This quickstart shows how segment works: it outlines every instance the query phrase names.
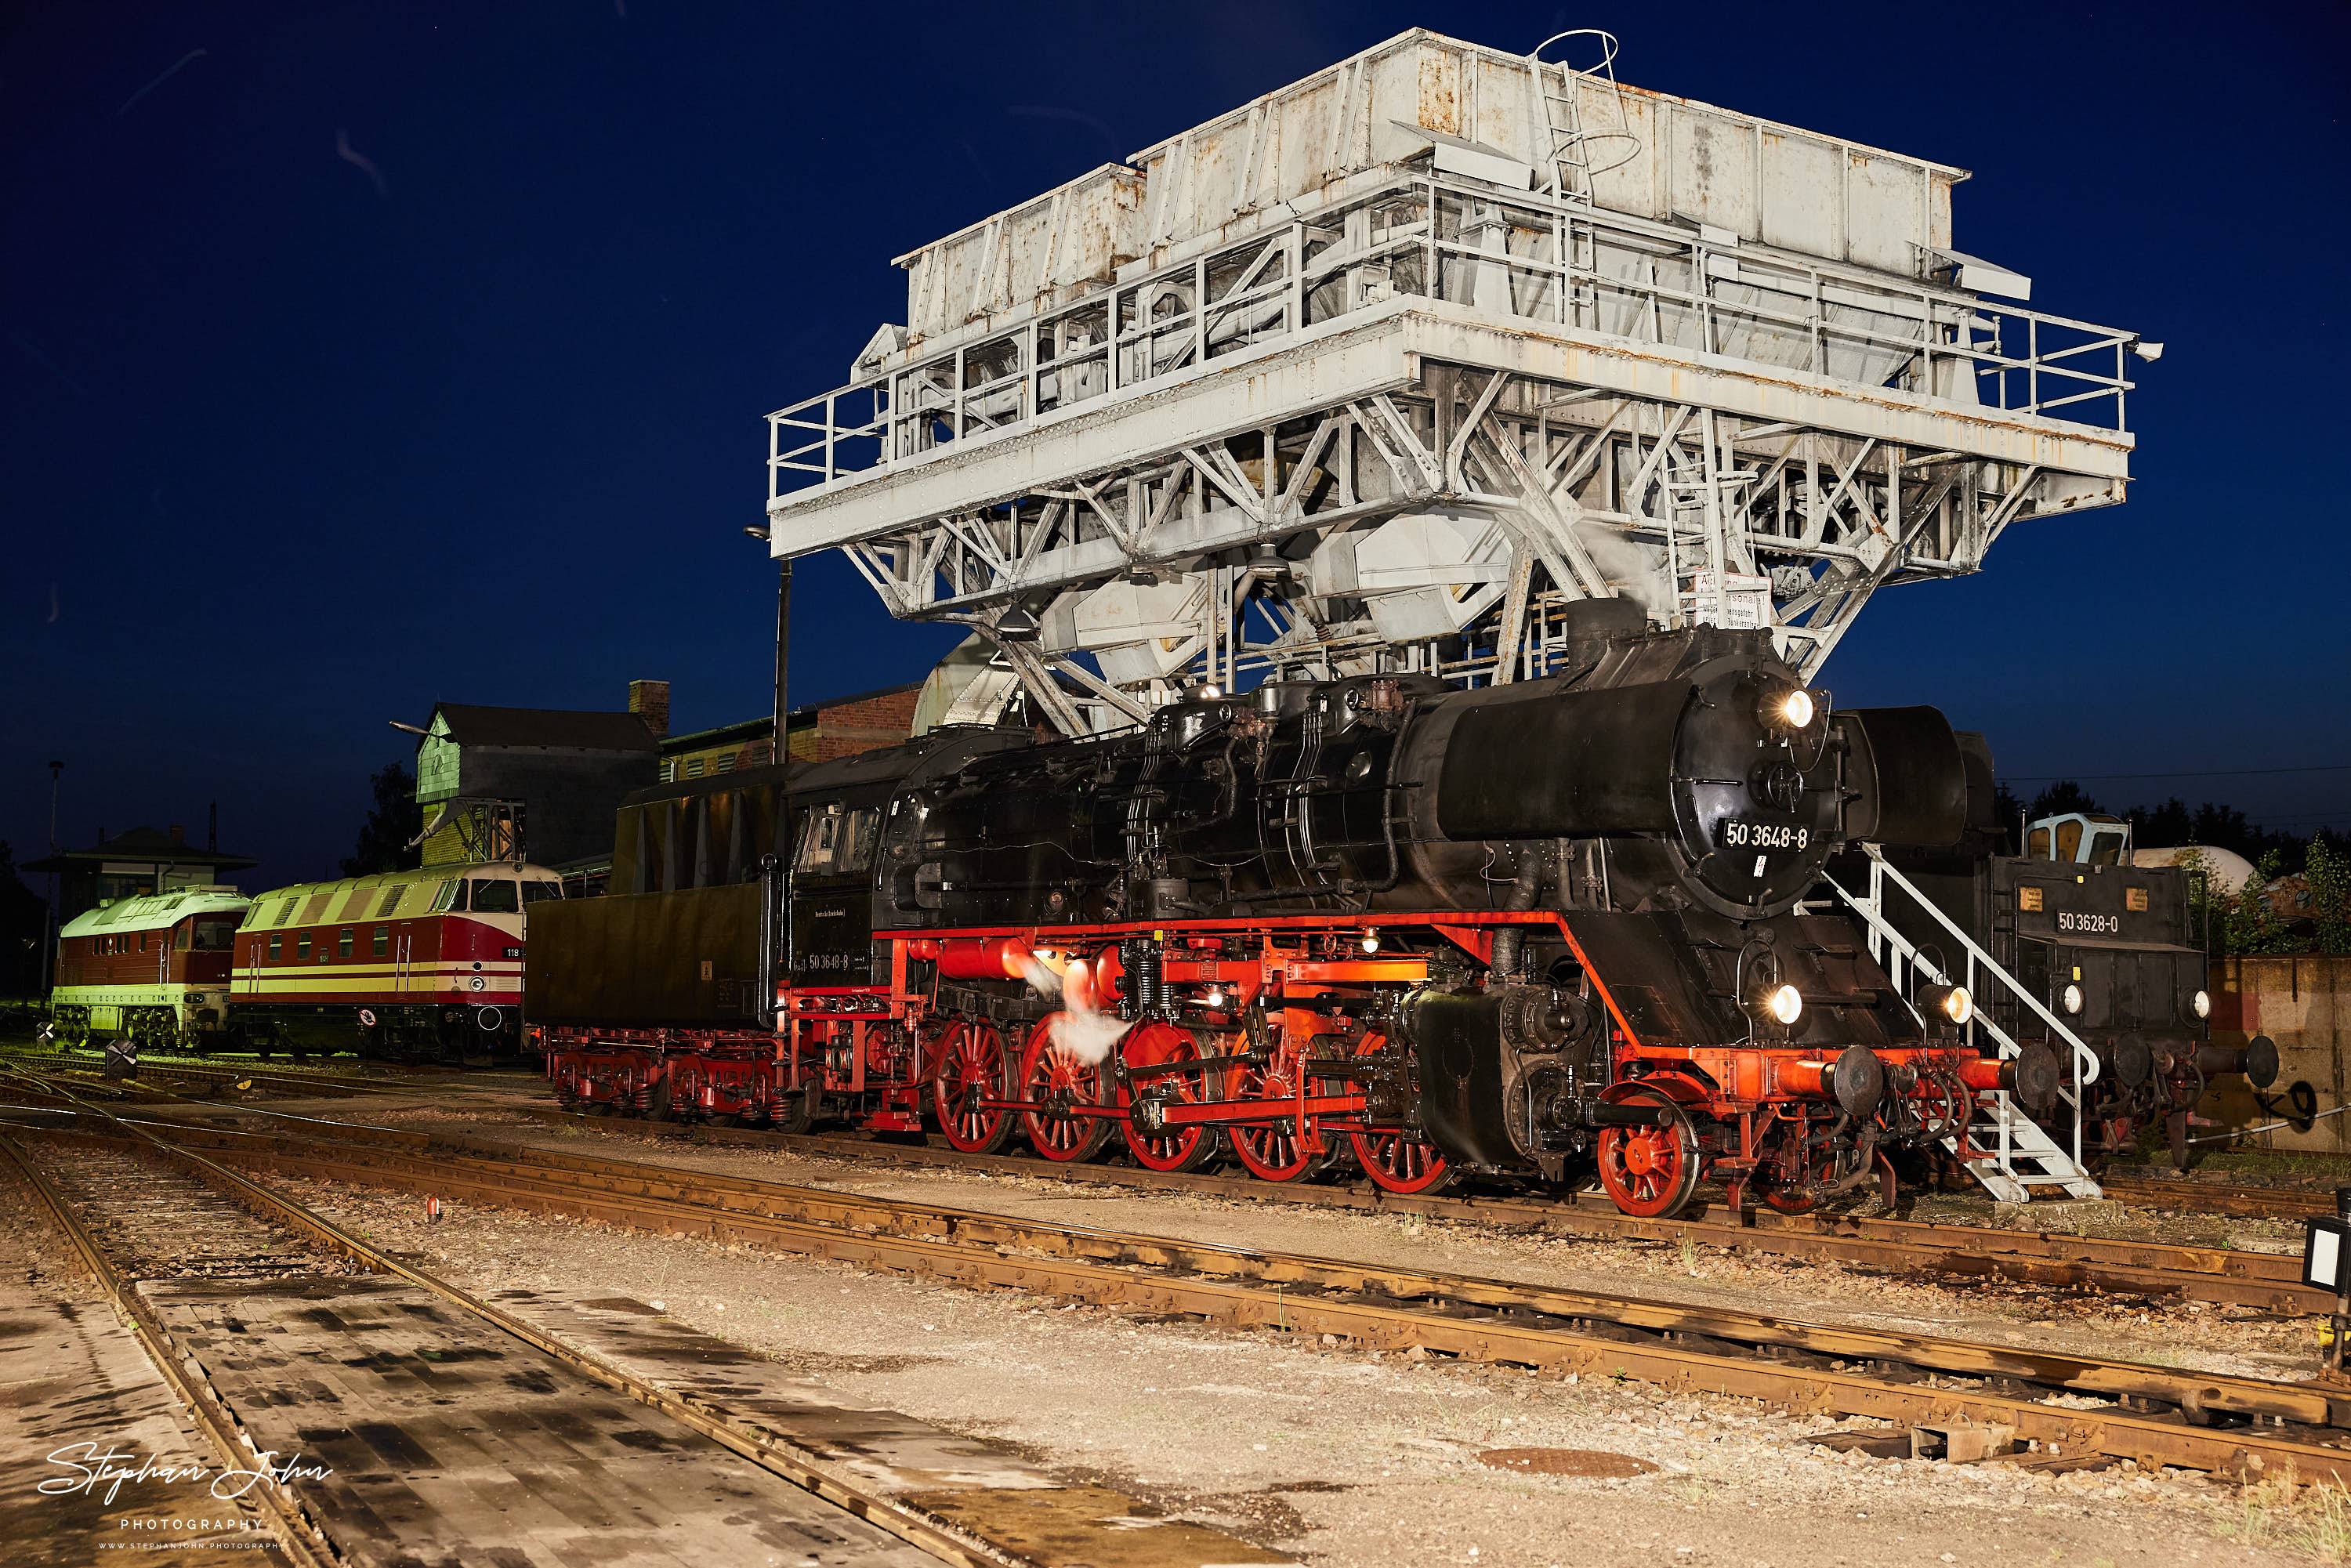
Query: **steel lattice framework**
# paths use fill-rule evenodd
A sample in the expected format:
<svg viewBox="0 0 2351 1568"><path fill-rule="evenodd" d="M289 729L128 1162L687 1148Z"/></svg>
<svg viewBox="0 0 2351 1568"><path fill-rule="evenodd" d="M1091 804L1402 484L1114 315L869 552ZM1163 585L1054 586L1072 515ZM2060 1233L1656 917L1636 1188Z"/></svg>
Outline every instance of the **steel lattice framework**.
<svg viewBox="0 0 2351 1568"><path fill-rule="evenodd" d="M1562 606L1583 597L1632 596L1659 622L1765 626L1809 677L1881 587L1971 573L2011 523L2122 500L2132 444L2123 413L2133 335L1991 301L1966 282L2030 287L1947 247L1949 171L1847 148L1848 183L1867 156L1915 175L1922 198L1892 240L1848 214L1799 249L1761 205L1741 233L1610 191L1604 149L1648 138L1683 149L1698 132L1603 77L1413 33L1239 112L1215 151L1216 169L1248 150L1234 188L1269 193L1304 89L1328 78L1331 178L1207 223L1177 211L1203 183L1206 128L1052 194L1026 229L1019 210L910 257L910 327L878 334L849 386L771 415L769 531L778 556L841 549L897 617L971 625L996 651L967 670L956 716L985 717L1017 688L1068 733L1132 723L1183 685L1413 668L1469 684L1530 678L1552 668ZM1498 103L1514 68L1522 99L1507 113L1429 99L1430 57L1466 59ZM1416 73L1418 122L1375 134L1380 74L1401 56ZM1755 192L1782 186L1757 130ZM1121 262L1120 214L1139 255Z"/></svg>

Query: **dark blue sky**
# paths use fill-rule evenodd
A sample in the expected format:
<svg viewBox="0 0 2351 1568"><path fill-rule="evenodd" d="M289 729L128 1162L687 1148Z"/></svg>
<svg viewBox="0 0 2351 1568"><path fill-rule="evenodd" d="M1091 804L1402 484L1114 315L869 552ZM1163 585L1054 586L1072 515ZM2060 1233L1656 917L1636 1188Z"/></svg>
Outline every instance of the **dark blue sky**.
<svg viewBox="0 0 2351 1568"><path fill-rule="evenodd" d="M263 857L251 885L324 874L351 845L371 769L408 749L386 719L422 720L434 701L612 708L633 675L669 677L680 728L765 710L772 572L740 528L761 518L766 411L836 384L878 322L904 319L891 256L1416 25L1514 48L1570 25L1616 29L1625 80L1973 169L1956 198L1957 244L2033 276L2037 308L2137 329L2168 345L2131 403L2141 448L2129 507L2011 530L1978 579L1882 594L1824 673L1840 704L1930 701L1990 736L2010 775L2351 763L2351 642L2334 534L2345 521L2346 35L2339 5L2015 5L1770 7L1350 4L837 7L648 1L20 6L0 23L0 833L27 855L47 840L47 758L66 759L62 838L203 819L220 801L225 845ZM953 636L892 623L843 565L829 557L801 568L793 643L798 699L915 679ZM2109 800L2217 794L2284 826L2351 822L2351 772L2092 784Z"/></svg>

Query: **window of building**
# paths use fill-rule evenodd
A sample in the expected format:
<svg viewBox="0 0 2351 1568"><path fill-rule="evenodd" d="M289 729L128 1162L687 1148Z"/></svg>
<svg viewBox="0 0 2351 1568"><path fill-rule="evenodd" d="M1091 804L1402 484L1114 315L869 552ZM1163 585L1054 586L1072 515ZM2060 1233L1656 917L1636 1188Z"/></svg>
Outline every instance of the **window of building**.
<svg viewBox="0 0 2351 1568"><path fill-rule="evenodd" d="M564 895L562 883L554 881L531 881L521 883L522 903L527 905L552 899L559 899Z"/></svg>
<svg viewBox="0 0 2351 1568"><path fill-rule="evenodd" d="M387 956L389 943L389 926L378 925L373 928L371 938L371 956L380 958Z"/></svg>
<svg viewBox="0 0 2351 1568"><path fill-rule="evenodd" d="M346 960L351 956L353 943L353 931L350 928L340 928L336 956Z"/></svg>
<svg viewBox="0 0 2351 1568"><path fill-rule="evenodd" d="M472 879L469 883L470 908L475 913L518 913L520 908L516 882L503 879Z"/></svg>
<svg viewBox="0 0 2351 1568"><path fill-rule="evenodd" d="M300 961L308 961L311 952L311 934L306 930L298 934L297 940L297 958Z"/></svg>
<svg viewBox="0 0 2351 1568"><path fill-rule="evenodd" d="M283 933L273 933L269 936L267 957L271 962L279 961L283 955Z"/></svg>

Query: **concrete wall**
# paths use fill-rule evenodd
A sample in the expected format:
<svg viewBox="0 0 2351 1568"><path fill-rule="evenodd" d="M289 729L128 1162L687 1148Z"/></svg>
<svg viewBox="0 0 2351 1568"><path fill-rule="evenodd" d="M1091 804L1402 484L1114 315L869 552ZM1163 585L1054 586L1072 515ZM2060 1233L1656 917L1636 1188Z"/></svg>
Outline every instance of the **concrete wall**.
<svg viewBox="0 0 2351 1568"><path fill-rule="evenodd" d="M2253 1034L2266 1034L2279 1046L2280 1077L2268 1094L2282 1103L2286 1088L2299 1080L2311 1083L2322 1113L2351 1098L2351 955L2303 954L2217 958L2212 964L2210 990L2214 999L2212 1031L2215 1043L2240 1045ZM2351 1155L2351 1112L2320 1118L2307 1134L2283 1127L2258 1136L2260 1146L2288 1151ZM2219 1083L2199 1112L2231 1127L2257 1126L2278 1118L2262 1113L2241 1078ZM2198 1136L2222 1129L2198 1128Z"/></svg>

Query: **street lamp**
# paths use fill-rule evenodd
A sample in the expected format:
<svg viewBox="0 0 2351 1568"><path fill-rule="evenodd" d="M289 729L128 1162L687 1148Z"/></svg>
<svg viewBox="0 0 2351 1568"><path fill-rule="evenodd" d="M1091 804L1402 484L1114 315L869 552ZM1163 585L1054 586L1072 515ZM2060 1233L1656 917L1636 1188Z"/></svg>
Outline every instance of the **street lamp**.
<svg viewBox="0 0 2351 1568"><path fill-rule="evenodd" d="M778 580L775 648L771 761L779 767L788 763L787 706L788 657L792 568L790 558L778 558ZM766 544L771 542L770 531L767 526L750 525L744 528L745 534Z"/></svg>

